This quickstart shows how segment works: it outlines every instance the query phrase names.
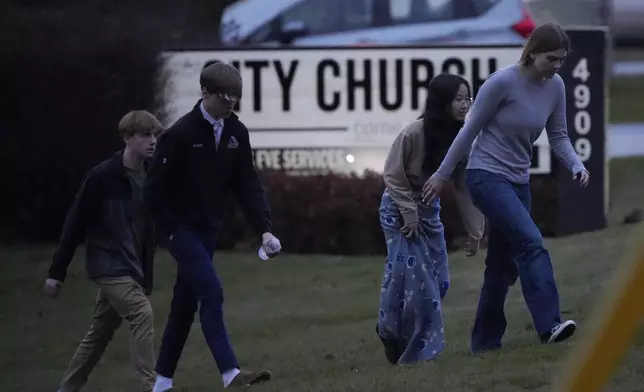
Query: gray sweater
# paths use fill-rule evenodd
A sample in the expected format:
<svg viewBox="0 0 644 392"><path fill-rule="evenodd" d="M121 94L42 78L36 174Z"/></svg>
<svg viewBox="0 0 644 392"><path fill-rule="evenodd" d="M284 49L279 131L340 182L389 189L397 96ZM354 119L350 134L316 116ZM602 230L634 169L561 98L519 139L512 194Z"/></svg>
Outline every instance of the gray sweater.
<svg viewBox="0 0 644 392"><path fill-rule="evenodd" d="M467 169L483 169L503 176L512 183L523 184L528 182L532 155L532 146L545 127L550 146L556 156L568 170L575 174L586 169L575 152L568 136L566 117L565 86L561 77L557 73L551 80L539 81L529 78L521 72L519 65L513 65L501 69L490 75L482 86L468 115L464 125L455 139L437 172L438 178L448 181L460 159L470 152Z"/></svg>

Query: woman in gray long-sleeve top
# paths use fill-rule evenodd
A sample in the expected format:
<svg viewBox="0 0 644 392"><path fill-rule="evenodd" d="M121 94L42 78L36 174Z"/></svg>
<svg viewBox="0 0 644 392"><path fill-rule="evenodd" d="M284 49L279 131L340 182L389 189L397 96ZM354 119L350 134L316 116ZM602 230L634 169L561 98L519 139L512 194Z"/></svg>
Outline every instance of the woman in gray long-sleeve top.
<svg viewBox="0 0 644 392"><path fill-rule="evenodd" d="M492 74L481 88L466 121L439 168L423 187L423 198L428 203L436 197L462 157L471 149L467 169L467 185L475 205L488 219L490 230L485 274L471 339L471 350L476 352L500 348L507 323L504 313L504 304L509 289L520 276L524 299L531 313L535 329L543 343L560 342L572 336L576 327L573 320L561 321L559 297L549 253L544 247L542 235L530 215L531 200L529 180L529 170L533 144L545 127L551 148L561 162L585 188L590 176L572 146L567 133L564 81L557 73L570 49L568 36L557 24L548 23L537 27L526 44L519 63L502 69Z"/></svg>

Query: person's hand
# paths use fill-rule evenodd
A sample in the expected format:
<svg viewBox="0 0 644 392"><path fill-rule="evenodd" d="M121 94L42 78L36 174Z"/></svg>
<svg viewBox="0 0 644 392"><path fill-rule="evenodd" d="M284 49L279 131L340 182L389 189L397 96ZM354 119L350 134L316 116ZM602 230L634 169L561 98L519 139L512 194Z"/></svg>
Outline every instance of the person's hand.
<svg viewBox="0 0 644 392"><path fill-rule="evenodd" d="M262 234L262 245L266 254L270 259L276 256L280 253L282 249L280 241L270 232L265 232L267 233Z"/></svg>
<svg viewBox="0 0 644 392"><path fill-rule="evenodd" d="M471 238L467 238L469 239L466 241L464 250L466 255L466 257L472 257L476 255L478 251L479 247L479 241L476 240Z"/></svg>
<svg viewBox="0 0 644 392"><path fill-rule="evenodd" d="M441 193L446 182L444 181L434 174L424 183L422 190L422 196L423 202L428 204L432 202L436 197L440 196Z"/></svg>
<svg viewBox="0 0 644 392"><path fill-rule="evenodd" d="M441 300L443 300L448 292L450 284L449 281L443 281L445 282L441 282L439 286L439 292Z"/></svg>
<svg viewBox="0 0 644 392"><path fill-rule="evenodd" d="M418 222L412 222L404 225L401 229L401 231L405 237L410 238L414 238L418 233Z"/></svg>
<svg viewBox="0 0 644 392"><path fill-rule="evenodd" d="M45 291L51 298L55 298L59 295L62 284L62 282L58 280L48 278L45 282Z"/></svg>
<svg viewBox="0 0 644 392"><path fill-rule="evenodd" d="M580 186L583 188L587 187L589 183L589 176L590 176L588 171L584 169L573 176L573 181L578 181L580 182Z"/></svg>

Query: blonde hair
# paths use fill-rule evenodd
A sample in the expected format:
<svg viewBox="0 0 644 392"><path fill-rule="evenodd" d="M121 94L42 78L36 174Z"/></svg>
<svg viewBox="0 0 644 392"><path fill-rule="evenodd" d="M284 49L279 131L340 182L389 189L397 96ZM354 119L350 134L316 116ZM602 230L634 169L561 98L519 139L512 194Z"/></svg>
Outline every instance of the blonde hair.
<svg viewBox="0 0 644 392"><path fill-rule="evenodd" d="M156 132L162 132L164 128L160 121L154 115L147 111L143 110L135 110L129 112L122 117L118 125L118 129L121 136L132 136L138 133L149 132L149 131Z"/></svg>
<svg viewBox="0 0 644 392"><path fill-rule="evenodd" d="M568 36L562 27L552 22L548 22L537 27L532 33L528 39L523 49L520 60L521 64L527 66L532 64L534 60L529 56L532 54L544 53L554 51L559 49L563 49L569 52L570 50L570 41Z"/></svg>

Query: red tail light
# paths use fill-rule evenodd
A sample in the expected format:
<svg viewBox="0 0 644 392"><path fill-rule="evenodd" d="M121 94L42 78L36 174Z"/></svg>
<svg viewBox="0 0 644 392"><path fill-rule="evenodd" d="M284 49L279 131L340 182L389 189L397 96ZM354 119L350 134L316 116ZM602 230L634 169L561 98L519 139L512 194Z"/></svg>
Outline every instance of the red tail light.
<svg viewBox="0 0 644 392"><path fill-rule="evenodd" d="M522 10L523 18L510 27L523 37L527 39L536 27L535 23L528 11L524 7Z"/></svg>

